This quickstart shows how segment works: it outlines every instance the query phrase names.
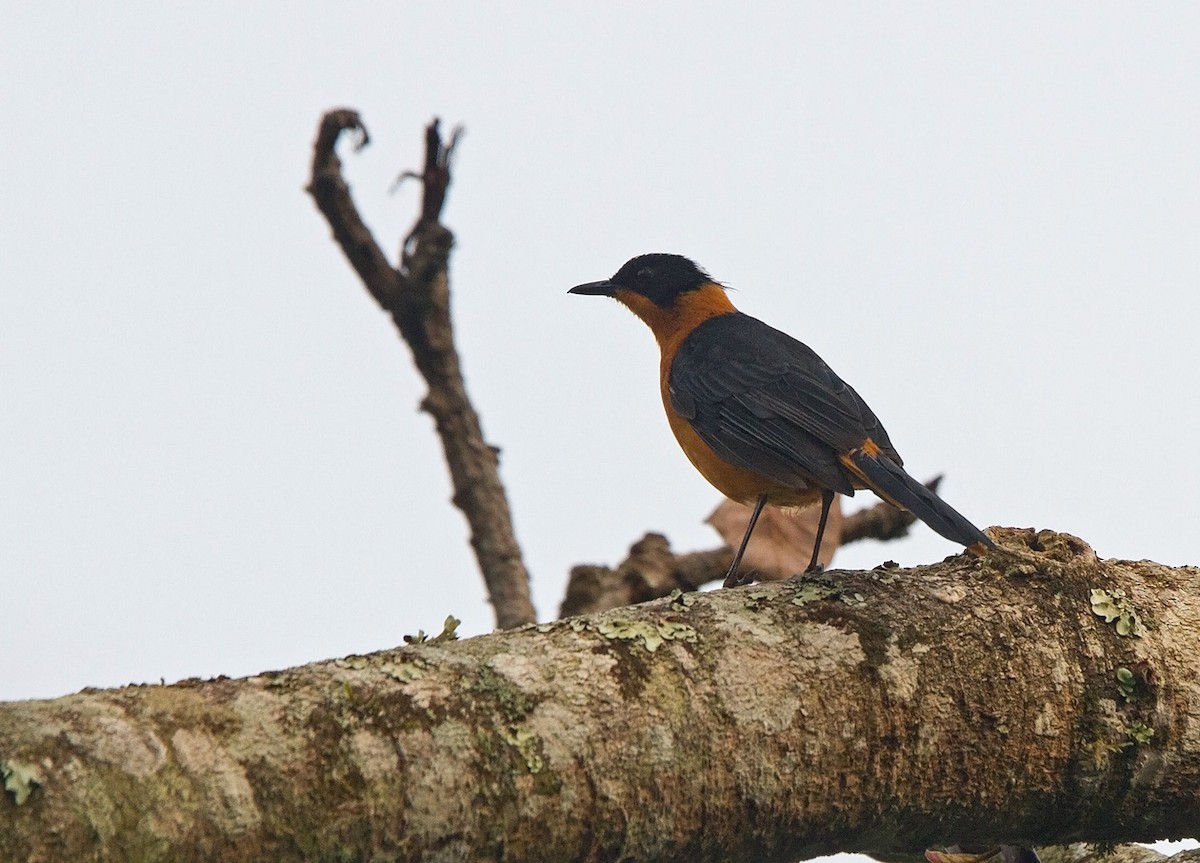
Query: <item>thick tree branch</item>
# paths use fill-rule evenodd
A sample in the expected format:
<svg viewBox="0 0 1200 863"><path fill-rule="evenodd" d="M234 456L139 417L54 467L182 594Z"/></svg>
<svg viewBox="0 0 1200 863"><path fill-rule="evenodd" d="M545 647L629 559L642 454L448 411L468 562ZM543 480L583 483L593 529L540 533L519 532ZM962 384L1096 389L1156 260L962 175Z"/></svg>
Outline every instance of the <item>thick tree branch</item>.
<svg viewBox="0 0 1200 863"><path fill-rule="evenodd" d="M536 620L529 592L529 580L515 536L510 510L498 469L498 450L486 443L479 418L466 392L450 320L448 262L454 235L439 221L450 179L450 156L457 133L444 145L436 118L425 130L425 165L417 176L423 183L422 209L403 245L400 268L392 267L357 212L342 174L334 144L344 130L359 134L359 148L370 140L358 114L346 108L324 115L315 141L309 192L332 228L334 237L372 296L391 316L411 350L416 365L430 388L421 405L434 419L451 474L455 504L464 514L470 526L472 545L501 628L509 628Z"/></svg>
<svg viewBox="0 0 1200 863"><path fill-rule="evenodd" d="M891 855L936 846L1147 840L1200 832L1200 569L1097 559L1083 542L1067 535L992 529L1001 547L980 560L965 554L926 568L850 572L663 599L640 606L452 643L442 641L247 678L86 692L60 699L0 705L0 755L7 791L0 803L0 845L12 859L268 860L397 859L789 861L839 849Z"/></svg>

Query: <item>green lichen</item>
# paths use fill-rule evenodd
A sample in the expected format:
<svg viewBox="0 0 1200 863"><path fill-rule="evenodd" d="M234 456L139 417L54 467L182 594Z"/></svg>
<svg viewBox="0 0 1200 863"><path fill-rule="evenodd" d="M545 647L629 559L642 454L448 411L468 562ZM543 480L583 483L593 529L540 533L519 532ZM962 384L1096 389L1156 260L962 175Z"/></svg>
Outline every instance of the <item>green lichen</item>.
<svg viewBox="0 0 1200 863"><path fill-rule="evenodd" d="M411 662L402 662L393 664L384 667L384 672L394 679L403 683L409 683L420 679L424 674L424 669L418 664Z"/></svg>
<svg viewBox="0 0 1200 863"><path fill-rule="evenodd" d="M698 596L697 592L693 591L689 592L685 592L677 588L670 593L668 598L672 607L679 610L686 610L694 604Z"/></svg>
<svg viewBox="0 0 1200 863"><path fill-rule="evenodd" d="M1114 623L1118 635L1124 637L1144 637L1145 628L1133 604L1120 589L1107 590L1101 589L1092 589L1090 597L1091 608L1094 614L1104 618L1106 623Z"/></svg>
<svg viewBox="0 0 1200 863"><path fill-rule="evenodd" d="M1118 753L1131 744L1127 742L1115 743L1102 737L1096 737L1085 744L1086 749L1091 752L1093 765L1097 769L1103 768L1112 756Z"/></svg>
<svg viewBox="0 0 1200 863"><path fill-rule="evenodd" d="M504 735L504 739L519 752L529 772L535 774L541 772L545 765L540 750L540 740L535 734L524 728L509 728Z"/></svg>
<svg viewBox="0 0 1200 863"><path fill-rule="evenodd" d="M1126 733L1133 744L1149 744L1155 733L1154 729L1143 722L1139 720L1135 720L1126 726Z"/></svg>
<svg viewBox="0 0 1200 863"><path fill-rule="evenodd" d="M35 765L12 760L0 761L0 777L3 777L5 790L12 795L17 806L23 805L36 788L42 786L44 782L40 772Z"/></svg>
<svg viewBox="0 0 1200 863"><path fill-rule="evenodd" d="M1135 720L1123 725L1119 724L1108 733L1102 733L1084 745L1091 751L1096 768L1102 767L1111 756L1136 746L1149 744L1155 735L1155 729L1140 720ZM1120 735L1113 739L1112 730Z"/></svg>
<svg viewBox="0 0 1200 863"><path fill-rule="evenodd" d="M430 636L420 629L416 635L404 635L403 639L406 644L413 645L429 643L434 644L458 640L457 629L461 621L450 614L444 621L442 632L435 636Z"/></svg>
<svg viewBox="0 0 1200 863"><path fill-rule="evenodd" d="M1117 685L1122 698L1126 703L1130 702L1133 698L1136 686L1136 677L1130 669L1125 667L1119 667L1116 672Z"/></svg>
<svg viewBox="0 0 1200 863"><path fill-rule="evenodd" d="M369 667L370 661L369 657L358 655L352 655L334 660L334 666L354 670L363 670Z"/></svg>
<svg viewBox="0 0 1200 863"><path fill-rule="evenodd" d="M627 641L641 642L648 652L653 653L666 641L679 640L693 643L697 641L697 631L692 627L683 623L667 620L655 622L640 620L618 620L603 621L597 627L597 631L606 638Z"/></svg>
<svg viewBox="0 0 1200 863"><path fill-rule="evenodd" d="M800 606L816 601L820 601L836 594L837 590L831 586L815 582L803 582L795 591L790 603Z"/></svg>
<svg viewBox="0 0 1200 863"><path fill-rule="evenodd" d="M772 592L765 590L753 590L742 593L742 595L748 608L752 610L758 610L764 606L772 596Z"/></svg>
<svg viewBox="0 0 1200 863"><path fill-rule="evenodd" d="M478 670L478 675L470 687L477 694L494 702L509 723L515 724L523 720L534 707L534 703L526 693L510 679L496 672L492 668L484 666Z"/></svg>

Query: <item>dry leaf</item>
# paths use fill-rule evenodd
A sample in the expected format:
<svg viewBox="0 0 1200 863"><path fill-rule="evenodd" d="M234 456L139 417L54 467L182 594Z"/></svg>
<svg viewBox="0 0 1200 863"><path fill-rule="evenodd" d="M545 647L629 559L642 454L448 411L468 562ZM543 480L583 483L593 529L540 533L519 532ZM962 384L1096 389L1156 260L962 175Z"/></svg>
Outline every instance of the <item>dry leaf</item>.
<svg viewBox="0 0 1200 863"><path fill-rule="evenodd" d="M788 514L776 507L768 505L761 514L741 565L742 572L754 570L762 580L781 580L804 572L810 561L821 509L818 504ZM725 499L706 520L731 548L737 549L742 539L753 508ZM827 567L840 543L843 519L839 496L835 496L827 522L819 562Z"/></svg>

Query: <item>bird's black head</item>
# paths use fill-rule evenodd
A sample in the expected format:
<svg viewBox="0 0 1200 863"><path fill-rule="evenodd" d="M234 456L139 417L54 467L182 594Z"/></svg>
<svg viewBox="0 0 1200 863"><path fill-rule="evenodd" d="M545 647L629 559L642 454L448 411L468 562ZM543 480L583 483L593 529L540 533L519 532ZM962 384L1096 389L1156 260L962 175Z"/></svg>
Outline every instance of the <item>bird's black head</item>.
<svg viewBox="0 0 1200 863"><path fill-rule="evenodd" d="M574 294L612 296L622 290L643 296L662 308L670 307L681 294L698 289L702 286L713 282L712 278L689 259L679 255L660 253L640 255L628 261L609 279L577 286L568 291Z"/></svg>

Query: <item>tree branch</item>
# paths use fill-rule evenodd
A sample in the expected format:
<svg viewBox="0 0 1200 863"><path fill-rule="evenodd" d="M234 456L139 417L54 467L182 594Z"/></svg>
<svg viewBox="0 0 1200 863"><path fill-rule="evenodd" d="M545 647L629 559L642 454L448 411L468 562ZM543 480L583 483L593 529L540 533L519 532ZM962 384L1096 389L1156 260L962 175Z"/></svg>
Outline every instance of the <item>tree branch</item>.
<svg viewBox="0 0 1200 863"><path fill-rule="evenodd" d="M454 235L439 221L450 179L450 158L458 132L444 145L436 119L425 129L425 161L419 176L423 184L422 210L403 244L399 269L391 266L356 210L334 149L340 133L350 131L359 134L358 149L370 140L357 112L341 108L323 116L315 143L309 192L330 225L337 242L372 296L389 313L412 352L414 362L430 388L420 407L434 418L454 486L453 501L467 519L471 532L470 541L486 584L499 628L510 628L537 620L529 595L529 577L522 560L498 466L498 450L486 443L478 416L467 395L450 321L448 263Z"/></svg>
<svg viewBox="0 0 1200 863"><path fill-rule="evenodd" d="M358 213L341 172L341 163L336 153L335 146L340 135L347 131L356 134L355 151L360 150L369 144L369 135L358 114L349 108L329 111L322 119L314 147L310 183L307 190L333 230L334 237L363 283L382 307L389 308L401 291L399 275L391 265Z"/></svg>
<svg viewBox="0 0 1200 863"><path fill-rule="evenodd" d="M249 678L85 692L65 698L0 705L0 763L7 791L0 803L0 845L11 859L265 860L394 859L789 861L840 850L895 855L934 846L1133 841L1200 832L1200 569L1097 559L1085 543L1067 535L993 528L999 547L980 560L964 554L929 567L853 572L668 598L630 608L451 643L443 640Z"/></svg>

